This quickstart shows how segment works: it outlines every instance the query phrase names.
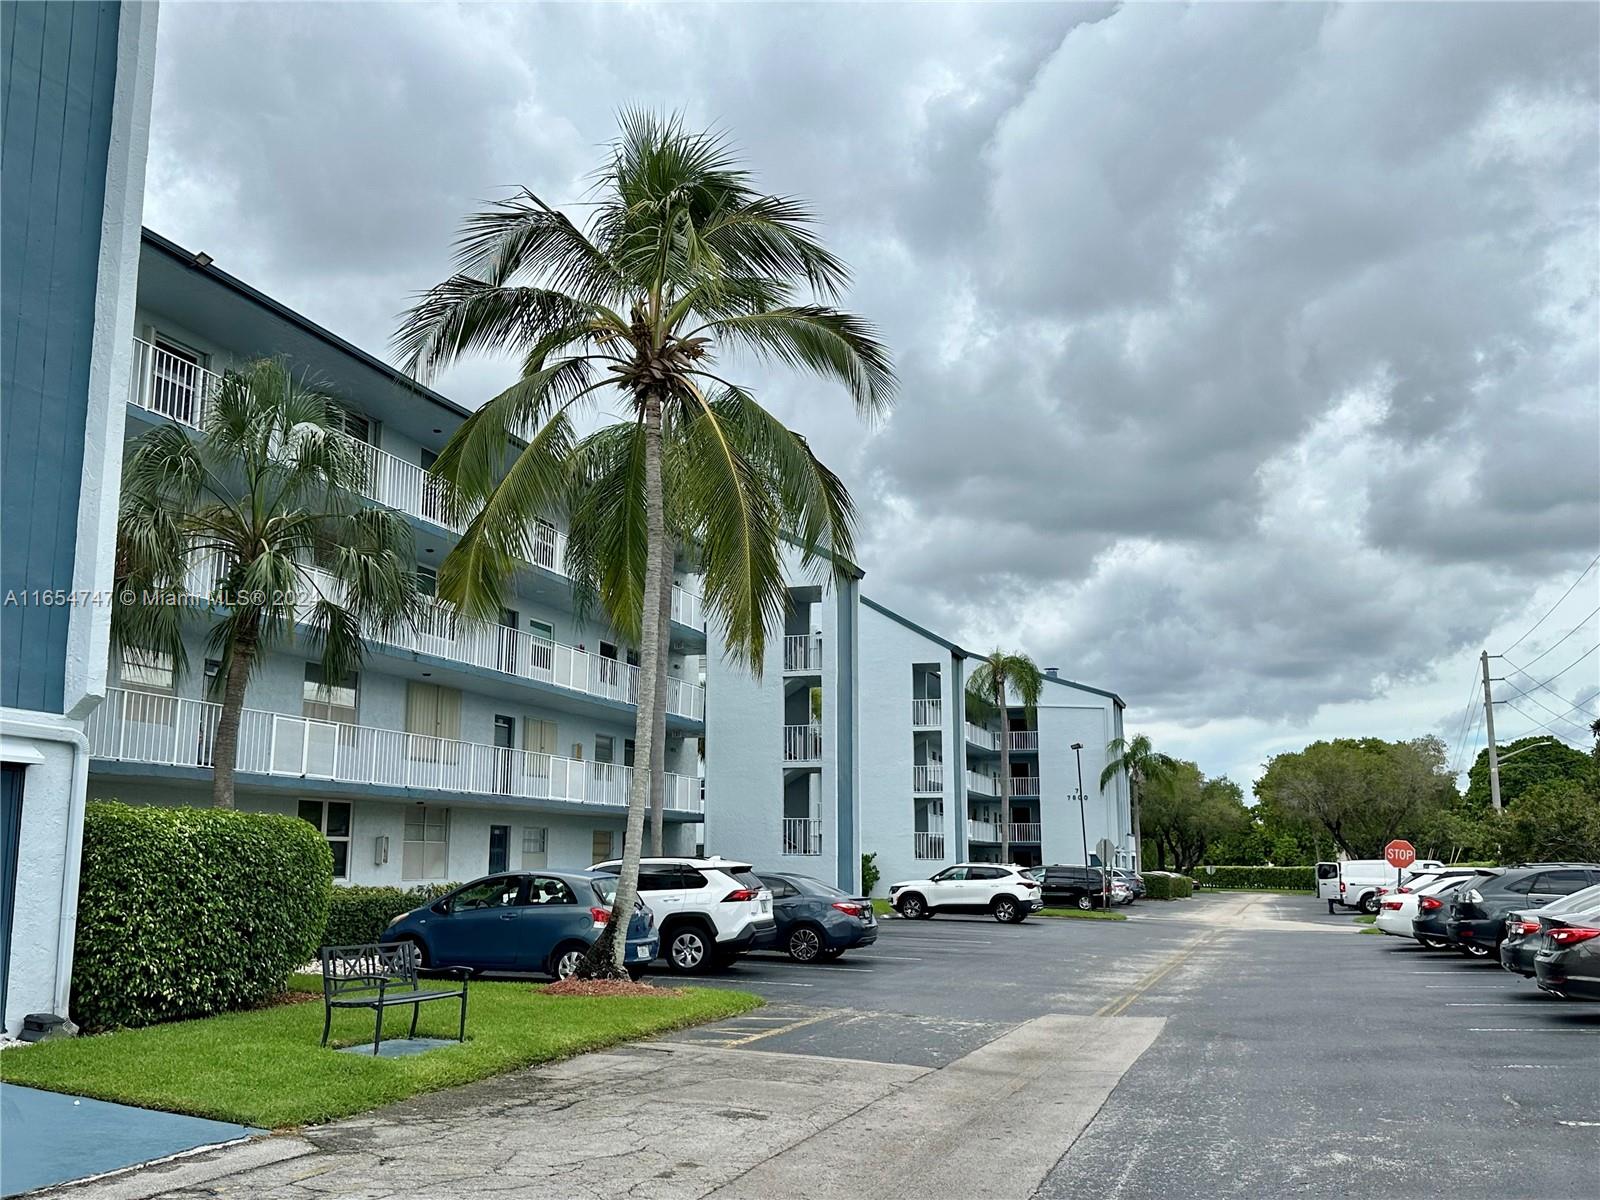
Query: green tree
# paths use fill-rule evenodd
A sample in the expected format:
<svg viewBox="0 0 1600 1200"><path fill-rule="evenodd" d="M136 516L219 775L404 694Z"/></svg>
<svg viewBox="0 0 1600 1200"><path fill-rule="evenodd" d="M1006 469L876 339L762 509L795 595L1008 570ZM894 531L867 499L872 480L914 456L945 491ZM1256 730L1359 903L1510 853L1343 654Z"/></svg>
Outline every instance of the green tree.
<svg viewBox="0 0 1600 1200"><path fill-rule="evenodd" d="M1499 769L1502 804L1508 807L1525 792L1540 784L1564 780L1582 782L1592 777L1597 767L1590 756L1547 735L1520 738L1497 749L1502 760ZM1467 810L1482 814L1492 808L1486 747L1477 756L1469 770L1465 801Z"/></svg>
<svg viewBox="0 0 1600 1200"><path fill-rule="evenodd" d="M1142 830L1142 792L1146 785L1160 778L1174 767L1176 760L1155 750L1150 738L1142 733L1130 738L1114 738L1106 745L1107 764L1099 777L1102 791L1113 782L1119 773L1127 773L1130 791L1130 812L1134 833L1137 864L1143 867Z"/></svg>
<svg viewBox="0 0 1600 1200"><path fill-rule="evenodd" d="M1428 737L1402 742L1388 742L1374 738L1319 741L1299 751L1275 755L1255 787L1256 795L1286 816L1326 832L1341 851L1354 858L1375 858L1387 842L1403 835L1419 836L1417 831L1438 809L1448 808L1458 794L1445 764L1445 749L1440 739Z"/></svg>
<svg viewBox="0 0 1600 1200"><path fill-rule="evenodd" d="M1001 863L1009 863L1011 859L1010 838L1012 816L1011 797L1009 697L1014 694L1021 702L1026 718L1032 722L1043 687L1043 673L1030 656L996 648L974 669L967 682L968 705L978 715L998 714L1000 723Z"/></svg>
<svg viewBox="0 0 1600 1200"><path fill-rule="evenodd" d="M812 453L808 444L718 371L722 354L740 352L842 383L862 416L886 409L895 387L889 355L868 324L830 304L849 280L846 268L814 235L810 210L793 199L760 193L718 135L686 131L679 120L629 111L595 184L587 218L581 226L528 190L467 218L458 246L456 273L424 294L404 319L396 344L422 379L471 352L507 352L521 361L520 378L465 421L434 464L452 507L468 519L467 530L440 568L439 593L468 614L492 617L529 542L533 519L565 507L571 520L568 570L594 585L603 608L623 629L639 629L640 687L635 743L646 770L636 771L630 792L624 855L610 928L622 928L633 909L647 795L660 770L667 654L662 602L675 541L691 543L702 576L705 604L735 657L759 665L768 626L781 619L785 595L780 543L785 532L795 535L808 561L827 548L840 569L851 553L851 503L844 485ZM598 408L619 413L621 429L580 447L572 423L576 411ZM587 503L572 504L573 461L602 464L582 477ZM615 938L607 973L621 975L626 941ZM526 443L507 460L508 435L527 432Z"/></svg>
<svg viewBox="0 0 1600 1200"><path fill-rule="evenodd" d="M213 746L213 804L233 808L239 724L248 680L266 653L294 637L297 624L307 624L320 656L324 680L335 681L360 668L364 630L385 635L413 623L420 611L409 526L395 512L366 504L360 497L368 460L342 430L341 412L327 397L296 382L284 361L260 360L224 376L197 436L176 425L161 426L140 438L124 465L116 547L116 596L111 633L118 648L169 655L179 676L188 667L182 632L189 594L199 591L219 616L209 635L209 649L222 663L212 687L221 699Z"/></svg>

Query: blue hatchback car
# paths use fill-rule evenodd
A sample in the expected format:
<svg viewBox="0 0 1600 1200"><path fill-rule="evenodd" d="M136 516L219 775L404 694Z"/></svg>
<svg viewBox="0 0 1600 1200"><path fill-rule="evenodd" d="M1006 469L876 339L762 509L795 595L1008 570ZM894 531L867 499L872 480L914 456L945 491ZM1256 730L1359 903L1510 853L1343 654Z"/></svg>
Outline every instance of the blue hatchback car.
<svg viewBox="0 0 1600 1200"><path fill-rule="evenodd" d="M871 900L864 897L854 897L837 888L807 875L761 870L758 876L773 894L773 915L777 923L776 949L784 950L796 961L807 963L837 958L849 949L872 944L878 937L878 928Z"/></svg>
<svg viewBox="0 0 1600 1200"><path fill-rule="evenodd" d="M617 878L586 870L546 871L494 875L472 881L432 903L395 918L381 935L384 942L408 942L417 947L424 968L467 968L475 972L542 972L558 978L568 977L607 924ZM629 925L627 960L631 972L643 969L658 953L659 937L651 911L640 901Z"/></svg>

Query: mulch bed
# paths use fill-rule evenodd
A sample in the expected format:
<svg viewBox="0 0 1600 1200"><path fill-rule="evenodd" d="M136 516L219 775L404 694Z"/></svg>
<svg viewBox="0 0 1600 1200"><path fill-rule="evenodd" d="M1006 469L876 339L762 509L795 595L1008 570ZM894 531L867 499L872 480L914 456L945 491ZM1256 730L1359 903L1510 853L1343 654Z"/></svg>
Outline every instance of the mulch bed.
<svg viewBox="0 0 1600 1200"><path fill-rule="evenodd" d="M574 977L546 985L542 989L545 994L560 996L607 997L675 996L683 994L681 989L656 987L646 983L627 980L609 980L581 979Z"/></svg>

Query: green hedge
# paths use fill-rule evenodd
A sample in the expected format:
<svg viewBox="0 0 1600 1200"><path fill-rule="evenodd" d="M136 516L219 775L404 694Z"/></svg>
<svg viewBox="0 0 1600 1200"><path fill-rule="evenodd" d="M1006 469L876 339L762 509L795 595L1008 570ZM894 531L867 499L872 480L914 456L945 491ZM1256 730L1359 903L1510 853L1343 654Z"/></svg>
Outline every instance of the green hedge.
<svg viewBox="0 0 1600 1200"><path fill-rule="evenodd" d="M1147 898L1164 900L1188 898L1192 896L1193 886L1191 879L1181 875L1146 871L1142 873L1147 892Z"/></svg>
<svg viewBox="0 0 1600 1200"><path fill-rule="evenodd" d="M1202 866L1194 869L1192 876L1197 886L1204 888L1277 890L1284 891L1316 891L1315 866Z"/></svg>
<svg viewBox="0 0 1600 1200"><path fill-rule="evenodd" d="M316 829L299 818L207 808L131 806L113 802L94 802L86 810L73 977L72 1017L88 1030L143 1025L249 1007L285 990L290 973L314 957L326 924L330 900L332 857L326 841Z"/></svg>
<svg viewBox="0 0 1600 1200"><path fill-rule="evenodd" d="M350 945L376 942L391 919L431 901L456 886L450 885L423 885L409 889L390 886L335 886L326 925L319 945Z"/></svg>

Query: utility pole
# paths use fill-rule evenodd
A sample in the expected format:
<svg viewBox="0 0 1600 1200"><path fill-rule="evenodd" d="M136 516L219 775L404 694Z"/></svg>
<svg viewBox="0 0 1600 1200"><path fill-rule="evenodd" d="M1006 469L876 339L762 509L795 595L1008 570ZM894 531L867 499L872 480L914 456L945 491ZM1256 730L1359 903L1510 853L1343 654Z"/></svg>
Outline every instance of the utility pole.
<svg viewBox="0 0 1600 1200"><path fill-rule="evenodd" d="M1499 812L1502 808L1499 774L1499 764L1494 732L1493 703L1488 652L1483 650L1480 657L1483 681L1488 761L1492 807Z"/></svg>

